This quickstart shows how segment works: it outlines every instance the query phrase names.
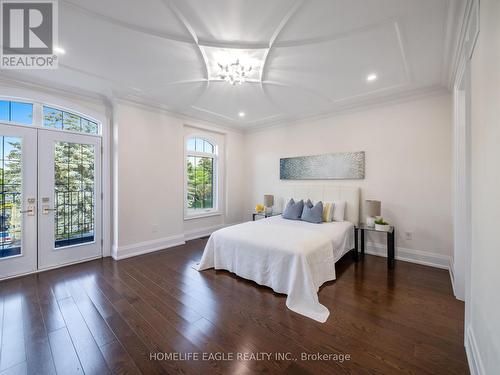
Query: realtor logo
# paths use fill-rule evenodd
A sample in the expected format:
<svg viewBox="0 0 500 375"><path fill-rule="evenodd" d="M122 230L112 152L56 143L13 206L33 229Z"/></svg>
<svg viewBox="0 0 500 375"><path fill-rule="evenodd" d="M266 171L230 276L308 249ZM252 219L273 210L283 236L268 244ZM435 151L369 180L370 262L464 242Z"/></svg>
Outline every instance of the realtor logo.
<svg viewBox="0 0 500 375"><path fill-rule="evenodd" d="M53 49L57 41L57 0L22 1L18 0L0 0L1 38L2 42L0 68L5 69L57 69L57 57L54 53Z"/></svg>

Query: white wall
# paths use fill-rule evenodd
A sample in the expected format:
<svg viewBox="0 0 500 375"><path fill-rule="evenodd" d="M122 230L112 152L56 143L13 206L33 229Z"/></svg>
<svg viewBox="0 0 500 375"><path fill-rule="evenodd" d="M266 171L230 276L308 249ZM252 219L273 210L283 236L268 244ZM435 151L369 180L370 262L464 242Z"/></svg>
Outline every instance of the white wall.
<svg viewBox="0 0 500 375"><path fill-rule="evenodd" d="M115 174L114 178L115 206L115 241L114 256L120 258L182 243L187 239L208 234L213 230L227 224L241 221L242 209L239 199L241 195L242 187L240 164L243 135L239 132L172 116L165 112L119 101L114 107L114 118ZM186 125L199 127L207 131L213 131L224 142L225 155L219 156L226 159L223 169L223 182L222 215L202 219L184 220L184 138L187 132Z"/></svg>
<svg viewBox="0 0 500 375"><path fill-rule="evenodd" d="M500 2L496 0L481 0L480 19L480 32L472 60L471 86L472 90L472 254L469 316L468 321L470 325L467 329L468 341L467 350L473 373L492 374L498 373L500 366L500 293L498 289L500 284L500 248L497 235L500 225L500 50Z"/></svg>
<svg viewBox="0 0 500 375"><path fill-rule="evenodd" d="M286 182L279 181L279 159L283 157L300 156L335 152L366 151L366 176L365 180L302 182L307 185L316 184L327 184L357 186L362 188L362 199L377 199L382 201L382 215L396 226L397 244L400 257L448 268L452 246L451 183L451 138L452 132L450 95L442 95L364 111L255 132L246 136L246 150L247 196L245 210L248 217L255 204L261 202L264 194L279 194L280 189ZM377 243L370 250L385 253L385 238L374 234L367 240ZM412 240L405 240L405 232L412 232Z"/></svg>

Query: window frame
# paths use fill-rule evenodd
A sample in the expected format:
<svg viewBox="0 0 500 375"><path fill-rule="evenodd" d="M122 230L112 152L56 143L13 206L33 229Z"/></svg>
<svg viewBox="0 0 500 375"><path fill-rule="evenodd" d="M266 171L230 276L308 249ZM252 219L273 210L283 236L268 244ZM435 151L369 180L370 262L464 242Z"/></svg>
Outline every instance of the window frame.
<svg viewBox="0 0 500 375"><path fill-rule="evenodd" d="M41 116L40 123L38 127L52 131L56 131L75 134L79 134L93 136L102 137L102 125L101 121L80 112L57 105L50 104L50 103L43 102L39 103L41 107ZM97 126L97 133L89 133L81 131L62 129L54 128L45 126L45 108L49 108L54 110L61 111L64 117L64 113L72 115L77 116L81 119L86 120L96 124ZM64 123L62 118L62 127Z"/></svg>
<svg viewBox="0 0 500 375"><path fill-rule="evenodd" d="M25 99L13 97L10 97L0 96L0 101L10 102L9 109L9 113L11 110L10 106L12 102L13 103L27 104L32 105L32 121L30 124L24 123L8 120L0 119L1 124L20 126L25 127L36 127L36 116L37 104L36 102Z"/></svg>
<svg viewBox="0 0 500 375"><path fill-rule="evenodd" d="M183 198L184 204L184 220L189 220L199 218L221 215L219 208L219 145L215 138L205 135L207 134L194 133L184 136L184 168L183 166L184 174L184 194ZM213 207L200 209L192 208L188 208L188 182L187 163L188 157L207 157L212 159L213 169L213 195L212 199L213 203ZM188 150L188 141L192 139L200 139L210 143L214 148L214 153L208 153L200 151L194 151Z"/></svg>
<svg viewBox="0 0 500 375"><path fill-rule="evenodd" d="M0 123L7 125L9 125L27 128L42 129L49 131L59 132L103 138L103 121L74 109L67 107L55 104L49 101L29 99L28 98L4 95L0 95L0 101L16 102L33 105L32 124L27 124L0 119ZM91 121L97 125L97 134L89 133L78 131L60 129L48 127L44 125L44 107L49 107L53 109L72 114L84 119Z"/></svg>

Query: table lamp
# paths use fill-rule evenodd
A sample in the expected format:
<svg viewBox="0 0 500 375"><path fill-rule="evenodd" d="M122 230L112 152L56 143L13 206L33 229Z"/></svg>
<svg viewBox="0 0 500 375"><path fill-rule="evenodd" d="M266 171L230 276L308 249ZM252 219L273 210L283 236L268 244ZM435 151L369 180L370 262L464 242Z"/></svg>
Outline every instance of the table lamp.
<svg viewBox="0 0 500 375"><path fill-rule="evenodd" d="M381 215L381 202L376 200L367 200L365 201L365 205L366 225L369 227L374 227L375 225L375 221L376 217Z"/></svg>
<svg viewBox="0 0 500 375"><path fill-rule="evenodd" d="M266 214L272 213L274 202L274 196L272 195L264 195L264 202L265 210Z"/></svg>

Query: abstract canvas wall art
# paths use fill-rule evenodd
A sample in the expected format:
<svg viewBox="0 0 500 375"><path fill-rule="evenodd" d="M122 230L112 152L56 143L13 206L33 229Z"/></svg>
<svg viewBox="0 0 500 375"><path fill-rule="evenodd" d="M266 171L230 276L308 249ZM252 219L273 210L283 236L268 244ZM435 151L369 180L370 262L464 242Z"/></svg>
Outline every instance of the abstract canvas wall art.
<svg viewBox="0 0 500 375"><path fill-rule="evenodd" d="M319 155L285 158L280 158L280 180L326 180L349 179L364 179L365 175L365 151L358 152L336 153Z"/></svg>

